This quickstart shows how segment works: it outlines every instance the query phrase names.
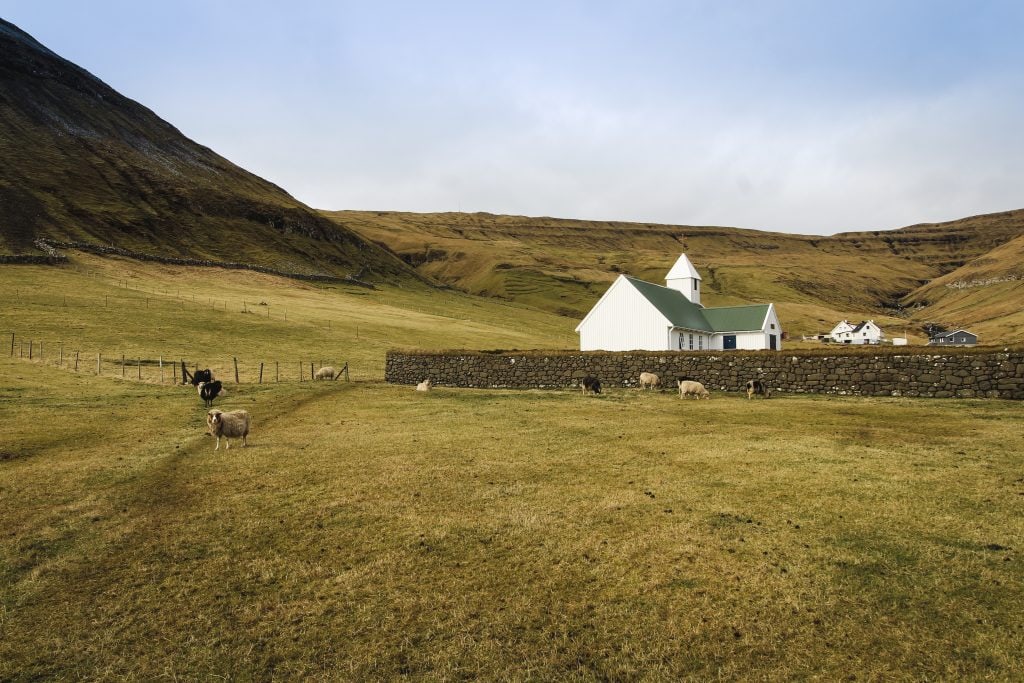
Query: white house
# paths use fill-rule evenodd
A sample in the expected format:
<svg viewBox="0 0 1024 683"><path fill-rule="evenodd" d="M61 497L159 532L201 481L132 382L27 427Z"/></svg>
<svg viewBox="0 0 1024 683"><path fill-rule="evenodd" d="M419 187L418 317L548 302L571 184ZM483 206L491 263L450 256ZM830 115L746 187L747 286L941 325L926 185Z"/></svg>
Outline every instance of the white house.
<svg viewBox="0 0 1024 683"><path fill-rule="evenodd" d="M781 350L782 329L773 304L705 308L700 303L701 278L687 257L683 253L666 276L666 286L657 285L624 275L618 277L575 329L580 336L580 350L597 350L618 351L641 350L758 350L762 349Z"/></svg>
<svg viewBox="0 0 1024 683"><path fill-rule="evenodd" d="M848 344L878 344L885 336L880 327L872 320L863 321L855 326L850 324L847 320L843 320L834 327L829 336L834 342Z"/></svg>

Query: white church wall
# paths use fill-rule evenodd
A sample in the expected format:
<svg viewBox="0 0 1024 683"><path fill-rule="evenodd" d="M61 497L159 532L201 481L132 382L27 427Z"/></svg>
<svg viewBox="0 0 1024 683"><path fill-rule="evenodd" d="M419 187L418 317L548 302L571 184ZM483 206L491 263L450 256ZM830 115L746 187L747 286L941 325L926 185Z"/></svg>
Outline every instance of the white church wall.
<svg viewBox="0 0 1024 683"><path fill-rule="evenodd" d="M671 349L676 351L705 350L714 350L713 343L713 339L714 335L706 332L693 332L675 329L672 331L671 344Z"/></svg>
<svg viewBox="0 0 1024 683"><path fill-rule="evenodd" d="M614 283L592 312L579 327L581 351L601 350L612 351L647 350L670 350L669 323L659 311L622 277Z"/></svg>

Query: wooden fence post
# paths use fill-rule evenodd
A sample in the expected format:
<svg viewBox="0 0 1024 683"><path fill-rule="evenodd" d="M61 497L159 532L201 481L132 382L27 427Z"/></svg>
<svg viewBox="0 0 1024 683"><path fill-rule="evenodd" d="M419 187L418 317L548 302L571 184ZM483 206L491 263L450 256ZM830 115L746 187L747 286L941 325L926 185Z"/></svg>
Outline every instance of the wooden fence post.
<svg viewBox="0 0 1024 683"><path fill-rule="evenodd" d="M42 362L44 359L44 354L43 341L40 342L39 356L39 360Z"/></svg>
<svg viewBox="0 0 1024 683"><path fill-rule="evenodd" d="M275 360L275 383L279 383L279 362Z"/></svg>
<svg viewBox="0 0 1024 683"><path fill-rule="evenodd" d="M259 378L258 383L262 385L262 381L264 364L263 362L260 363L259 374Z"/></svg>
<svg viewBox="0 0 1024 683"><path fill-rule="evenodd" d="M33 353L34 341L30 339L29 342L29 360L32 360L33 356Z"/></svg>
<svg viewBox="0 0 1024 683"><path fill-rule="evenodd" d="M79 351L76 350L75 355L75 372L78 372L79 366Z"/></svg>
<svg viewBox="0 0 1024 683"><path fill-rule="evenodd" d="M349 365L347 361L346 360L344 367L344 371L346 379L346 383L350 381L349 372Z"/></svg>
<svg viewBox="0 0 1024 683"><path fill-rule="evenodd" d="M141 357L139 357L137 363L137 378L140 382L141 380Z"/></svg>
<svg viewBox="0 0 1024 683"><path fill-rule="evenodd" d="M237 358L235 357L233 358L234 364L235 381L237 385L239 382L239 376Z"/></svg>
<svg viewBox="0 0 1024 683"><path fill-rule="evenodd" d="M311 381L315 379L314 372L314 364L311 360L310 364L311 376Z"/></svg>
<svg viewBox="0 0 1024 683"><path fill-rule="evenodd" d="M163 384L164 382L164 374L162 360L162 356L160 356L158 361L159 363L160 379L160 383Z"/></svg>
<svg viewBox="0 0 1024 683"><path fill-rule="evenodd" d="M97 352L97 376L101 375L101 354Z"/></svg>
<svg viewBox="0 0 1024 683"><path fill-rule="evenodd" d="M10 354L12 358L14 354L15 338L15 334L13 331L11 334L11 350Z"/></svg>
<svg viewBox="0 0 1024 683"><path fill-rule="evenodd" d="M121 365L121 375L123 379L125 376L125 356L126 355L122 354Z"/></svg>

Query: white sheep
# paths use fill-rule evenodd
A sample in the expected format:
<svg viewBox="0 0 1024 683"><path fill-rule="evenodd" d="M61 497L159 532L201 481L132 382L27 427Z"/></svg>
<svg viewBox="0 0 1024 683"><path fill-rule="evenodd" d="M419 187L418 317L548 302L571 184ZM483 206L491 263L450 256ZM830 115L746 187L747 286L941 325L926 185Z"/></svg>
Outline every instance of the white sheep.
<svg viewBox="0 0 1024 683"><path fill-rule="evenodd" d="M678 382L679 396L681 399L691 395L696 399L709 399L710 395L707 389L699 382L687 380Z"/></svg>
<svg viewBox="0 0 1024 683"><path fill-rule="evenodd" d="M421 391L425 392L430 391L433 385L431 380L429 378L419 383L416 387L416 391Z"/></svg>
<svg viewBox="0 0 1024 683"><path fill-rule="evenodd" d="M317 380L333 380L336 374L335 368L331 366L325 366L316 371L314 379Z"/></svg>
<svg viewBox="0 0 1024 683"><path fill-rule="evenodd" d="M639 381L641 389L656 389L660 384L660 377L656 374L648 372L642 372L639 377Z"/></svg>
<svg viewBox="0 0 1024 683"><path fill-rule="evenodd" d="M242 438L242 448L247 445L247 437L250 426L250 417L248 412L244 410L226 412L216 409L208 411L207 420L209 433L217 439L215 450L219 450L220 439L223 435L227 443L226 449L230 449L230 438Z"/></svg>

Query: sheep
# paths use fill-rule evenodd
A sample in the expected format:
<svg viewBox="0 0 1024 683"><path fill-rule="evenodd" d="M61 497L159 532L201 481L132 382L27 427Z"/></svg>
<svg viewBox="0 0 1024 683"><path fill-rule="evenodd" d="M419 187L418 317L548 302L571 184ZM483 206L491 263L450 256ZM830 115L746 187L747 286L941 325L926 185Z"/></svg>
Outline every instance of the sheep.
<svg viewBox="0 0 1024 683"><path fill-rule="evenodd" d="M691 395L696 399L709 399L710 395L707 389L699 382L686 380L688 381L680 381L678 384L679 396L681 399Z"/></svg>
<svg viewBox="0 0 1024 683"><path fill-rule="evenodd" d="M214 381L214 375L210 369L197 370L191 376L191 384L196 387L203 383L208 383Z"/></svg>
<svg viewBox="0 0 1024 683"><path fill-rule="evenodd" d="M642 372L639 377L639 381L641 389L656 389L660 384L660 377L656 374L648 372Z"/></svg>
<svg viewBox="0 0 1024 683"><path fill-rule="evenodd" d="M431 390L433 385L431 380L428 378L416 385L416 391L426 392Z"/></svg>
<svg viewBox="0 0 1024 683"><path fill-rule="evenodd" d="M746 391L748 400L752 398L753 395L760 395L767 399L770 398L771 394L770 388L761 380L749 380L746 384Z"/></svg>
<svg viewBox="0 0 1024 683"><path fill-rule="evenodd" d="M335 368L330 366L324 366L315 373L314 380L333 380L336 374Z"/></svg>
<svg viewBox="0 0 1024 683"><path fill-rule="evenodd" d="M213 381L211 382L201 382L197 388L199 396L205 401L206 407L212 407L213 401L216 397L228 395L220 381Z"/></svg>
<svg viewBox="0 0 1024 683"><path fill-rule="evenodd" d="M592 376L587 376L582 379L580 383L581 388L584 395L590 393L597 394L601 394L601 384L599 380Z"/></svg>
<svg viewBox="0 0 1024 683"><path fill-rule="evenodd" d="M242 438L242 447L247 447L247 437L250 426L250 417L248 412L244 410L239 410L228 412L224 412L214 408L207 413L208 432L218 440L214 451L219 450L220 438L224 437L227 443L226 450L230 448L230 438Z"/></svg>

